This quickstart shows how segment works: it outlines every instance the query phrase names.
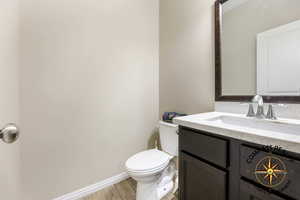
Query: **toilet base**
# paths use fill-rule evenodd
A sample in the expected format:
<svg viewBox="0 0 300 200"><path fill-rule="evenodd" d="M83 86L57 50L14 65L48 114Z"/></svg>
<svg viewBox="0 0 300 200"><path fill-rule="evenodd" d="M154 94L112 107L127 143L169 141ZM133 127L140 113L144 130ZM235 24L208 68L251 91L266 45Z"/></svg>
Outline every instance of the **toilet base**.
<svg viewBox="0 0 300 200"><path fill-rule="evenodd" d="M159 200L161 199L169 193L173 189L174 185L173 181L171 181L160 187L159 186L157 183L157 181L153 182L138 182L137 185L136 200Z"/></svg>
<svg viewBox="0 0 300 200"><path fill-rule="evenodd" d="M171 161L165 169L160 173L148 176L144 176L143 178L138 178L137 176L133 177L137 182L137 193L136 200L159 200L161 199L174 189L176 189L176 184L178 179L177 177L174 185L174 176L176 176L177 172L175 168L175 163Z"/></svg>
<svg viewBox="0 0 300 200"><path fill-rule="evenodd" d="M138 182L137 185L136 200L159 200L157 194L157 185L156 181L154 182L148 182L144 183Z"/></svg>

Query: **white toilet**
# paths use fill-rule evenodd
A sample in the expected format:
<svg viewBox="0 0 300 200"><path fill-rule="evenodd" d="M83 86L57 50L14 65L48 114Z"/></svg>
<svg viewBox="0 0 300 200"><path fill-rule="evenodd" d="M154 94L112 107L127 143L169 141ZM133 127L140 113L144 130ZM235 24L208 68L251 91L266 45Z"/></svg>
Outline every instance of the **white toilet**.
<svg viewBox="0 0 300 200"><path fill-rule="evenodd" d="M160 200L174 188L174 183L173 178L176 172L175 165L174 163L170 162L173 157L178 155L178 136L177 134L178 126L173 124L167 123L161 121L159 124L159 131L161 146L163 151L158 150L154 149L149 150L138 153L129 158L126 163L126 168L128 173L131 177L137 181L137 193L136 200Z"/></svg>

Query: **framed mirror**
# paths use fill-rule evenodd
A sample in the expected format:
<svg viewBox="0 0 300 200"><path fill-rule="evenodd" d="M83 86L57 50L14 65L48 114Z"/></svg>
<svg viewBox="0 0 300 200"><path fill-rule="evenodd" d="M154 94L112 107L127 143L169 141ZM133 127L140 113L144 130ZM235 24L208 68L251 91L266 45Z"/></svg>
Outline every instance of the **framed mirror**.
<svg viewBox="0 0 300 200"><path fill-rule="evenodd" d="M255 94L263 95L266 102L285 103L300 103L300 0L217 0L215 4L215 101L250 101Z"/></svg>

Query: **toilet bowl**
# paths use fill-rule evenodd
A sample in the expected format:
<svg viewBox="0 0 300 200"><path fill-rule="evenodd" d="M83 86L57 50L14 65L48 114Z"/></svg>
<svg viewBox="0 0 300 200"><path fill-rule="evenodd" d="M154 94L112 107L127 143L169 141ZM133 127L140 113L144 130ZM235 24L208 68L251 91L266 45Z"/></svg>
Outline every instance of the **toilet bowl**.
<svg viewBox="0 0 300 200"><path fill-rule="evenodd" d="M128 173L133 179L137 181L137 193L136 200L160 200L174 188L174 183L173 178L176 173L175 164L171 161L173 157L178 155L178 138L177 131L178 127L177 125L161 122L159 123L160 139L163 152L157 149L153 149L141 152L134 155L128 159L125 165Z"/></svg>

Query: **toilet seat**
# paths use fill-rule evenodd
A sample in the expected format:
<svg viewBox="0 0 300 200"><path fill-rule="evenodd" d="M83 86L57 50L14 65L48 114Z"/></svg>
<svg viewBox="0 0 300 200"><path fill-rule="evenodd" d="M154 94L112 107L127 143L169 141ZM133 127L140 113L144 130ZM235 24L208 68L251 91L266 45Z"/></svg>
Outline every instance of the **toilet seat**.
<svg viewBox="0 0 300 200"><path fill-rule="evenodd" d="M164 169L169 163L169 162L172 158L173 157L164 152L160 151L156 149L151 149L153 150L149 150L138 153L134 155L127 160L126 165L127 170L131 172L132 173L143 175L144 174L149 174L158 172Z"/></svg>

